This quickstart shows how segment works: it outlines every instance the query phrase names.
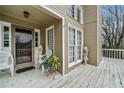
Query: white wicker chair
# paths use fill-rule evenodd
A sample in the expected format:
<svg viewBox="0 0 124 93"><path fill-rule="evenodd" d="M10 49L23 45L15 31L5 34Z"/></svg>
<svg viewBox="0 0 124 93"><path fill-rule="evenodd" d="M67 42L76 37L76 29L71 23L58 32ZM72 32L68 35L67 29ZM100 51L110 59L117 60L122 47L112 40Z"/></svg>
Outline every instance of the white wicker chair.
<svg viewBox="0 0 124 93"><path fill-rule="evenodd" d="M52 50L47 50L45 54L44 55L40 55L39 61L40 65L41 68L41 64L47 59L51 56L52 56ZM42 71L44 74L44 68L42 64Z"/></svg>
<svg viewBox="0 0 124 93"><path fill-rule="evenodd" d="M15 75L14 74L14 65L13 58L11 54L5 51L0 51L0 70L1 70L9 68L11 72L11 76Z"/></svg>

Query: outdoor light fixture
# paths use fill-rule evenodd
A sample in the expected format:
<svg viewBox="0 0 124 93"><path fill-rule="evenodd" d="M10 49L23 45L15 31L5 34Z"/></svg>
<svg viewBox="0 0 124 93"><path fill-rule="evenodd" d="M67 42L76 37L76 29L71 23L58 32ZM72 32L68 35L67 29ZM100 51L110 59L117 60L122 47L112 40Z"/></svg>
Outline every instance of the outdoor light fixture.
<svg viewBox="0 0 124 93"><path fill-rule="evenodd" d="M28 11L24 11L23 13L25 18L29 18L29 14L30 15Z"/></svg>

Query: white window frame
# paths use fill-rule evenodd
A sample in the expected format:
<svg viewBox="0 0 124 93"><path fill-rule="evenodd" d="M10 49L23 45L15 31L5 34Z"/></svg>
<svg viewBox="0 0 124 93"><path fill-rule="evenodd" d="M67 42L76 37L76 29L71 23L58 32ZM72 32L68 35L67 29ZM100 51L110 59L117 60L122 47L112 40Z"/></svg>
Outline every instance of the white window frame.
<svg viewBox="0 0 124 93"><path fill-rule="evenodd" d="M74 19L71 14L70 16L69 8L73 5L68 5L67 10L68 8L68 13L67 14L78 22L82 24L83 24L83 10L81 6L79 5L74 5ZM77 9L81 10L80 11L80 21L77 20Z"/></svg>
<svg viewBox="0 0 124 93"><path fill-rule="evenodd" d="M41 38L40 35L40 30L38 29L34 29L34 46L36 47L36 42L38 46L37 47L39 47ZM38 39L37 43L35 39L36 39L35 33L36 34L37 33L38 35L37 37Z"/></svg>
<svg viewBox="0 0 124 93"><path fill-rule="evenodd" d="M75 18L75 5L69 5L68 6L68 14L70 17ZM74 11L73 9L74 13L74 17L70 14L70 8L72 8L72 6L74 6ZM72 12L72 11L71 10L71 12Z"/></svg>
<svg viewBox="0 0 124 93"><path fill-rule="evenodd" d="M2 42L1 43L1 50L8 51L10 54L11 52L11 47L12 49L11 44L11 23L6 22L4 21L0 21L1 27L1 38L0 38ZM9 46L8 47L4 47L4 32L3 27L5 26L9 27L9 41L8 39L9 43Z"/></svg>
<svg viewBox="0 0 124 93"><path fill-rule="evenodd" d="M46 52L48 49L48 31L51 29L53 29L53 56L55 53L55 29L53 24L52 26L51 26L47 28L46 29Z"/></svg>
<svg viewBox="0 0 124 93"><path fill-rule="evenodd" d="M73 26L72 24L68 23L68 68L69 68L77 64L82 62L83 60L83 31L77 27ZM75 60L76 58L75 62L69 63L69 45L70 47L69 42L69 27L76 29L75 30L75 48L76 46L75 53ZM81 59L77 60L77 45L78 47L77 42L77 31L80 31L81 33Z"/></svg>

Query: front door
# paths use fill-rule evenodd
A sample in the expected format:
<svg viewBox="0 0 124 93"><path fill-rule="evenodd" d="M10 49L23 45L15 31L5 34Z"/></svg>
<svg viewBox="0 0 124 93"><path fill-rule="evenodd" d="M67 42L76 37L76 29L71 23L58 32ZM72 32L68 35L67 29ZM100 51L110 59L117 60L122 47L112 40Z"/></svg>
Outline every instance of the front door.
<svg viewBox="0 0 124 93"><path fill-rule="evenodd" d="M15 42L15 46L16 50L15 48L16 63L17 68L22 68L33 64L32 61L32 39L33 41L32 36L32 31L18 28L15 28L15 33L16 37Z"/></svg>

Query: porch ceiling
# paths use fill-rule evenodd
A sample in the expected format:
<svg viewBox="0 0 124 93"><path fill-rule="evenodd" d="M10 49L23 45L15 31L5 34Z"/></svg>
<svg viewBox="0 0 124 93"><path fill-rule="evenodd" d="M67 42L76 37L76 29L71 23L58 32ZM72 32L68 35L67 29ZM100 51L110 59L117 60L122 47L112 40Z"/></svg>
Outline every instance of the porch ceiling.
<svg viewBox="0 0 124 93"><path fill-rule="evenodd" d="M54 21L55 17L52 16L41 10L36 7L38 6L24 5L17 5L19 6L15 5L11 5L13 6L7 5L1 5L0 8L0 14L9 16L18 18L22 20L30 22L43 26L45 26L51 22ZM25 18L23 13L24 11L28 11L30 15L29 18Z"/></svg>

